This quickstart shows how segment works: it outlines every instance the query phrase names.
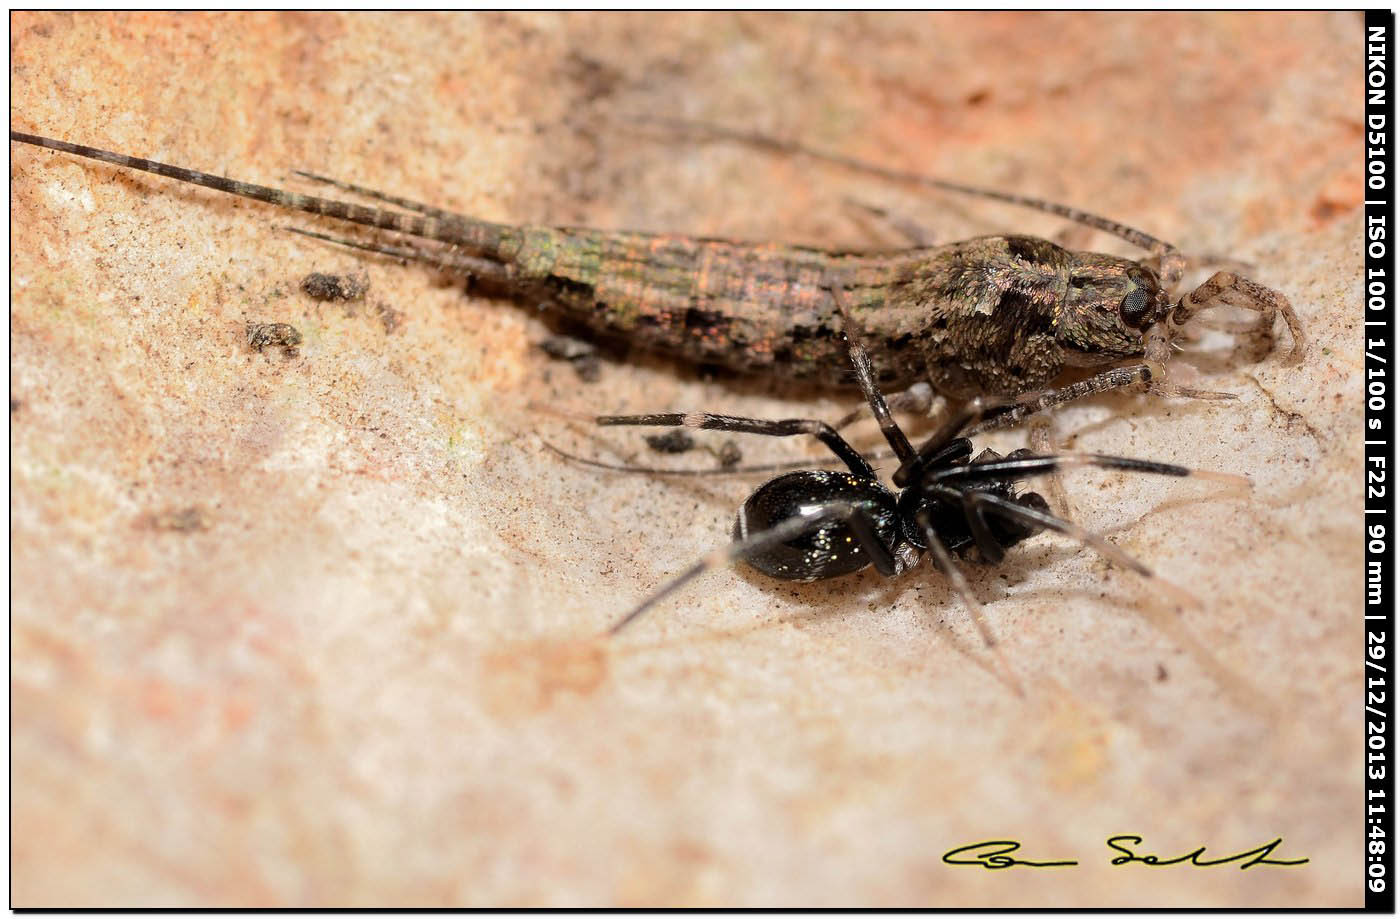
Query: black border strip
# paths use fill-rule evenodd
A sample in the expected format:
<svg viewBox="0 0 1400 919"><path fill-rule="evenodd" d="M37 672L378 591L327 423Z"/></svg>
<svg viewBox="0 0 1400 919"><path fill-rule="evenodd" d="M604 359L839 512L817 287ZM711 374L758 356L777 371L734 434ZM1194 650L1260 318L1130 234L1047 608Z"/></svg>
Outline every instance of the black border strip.
<svg viewBox="0 0 1400 919"><path fill-rule="evenodd" d="M1393 630L1393 576L1394 498L1389 472L1393 470L1394 418L1391 390L1394 323L1394 263L1390 239L1394 213L1392 86L1389 77L1393 64L1394 12L1386 10L1365 11L1365 284L1364 299L1365 502L1364 713L1365 750L1364 847L1365 906L1369 910L1394 912L1394 804L1391 800L1394 736L1391 676L1395 659L1387 650Z"/></svg>

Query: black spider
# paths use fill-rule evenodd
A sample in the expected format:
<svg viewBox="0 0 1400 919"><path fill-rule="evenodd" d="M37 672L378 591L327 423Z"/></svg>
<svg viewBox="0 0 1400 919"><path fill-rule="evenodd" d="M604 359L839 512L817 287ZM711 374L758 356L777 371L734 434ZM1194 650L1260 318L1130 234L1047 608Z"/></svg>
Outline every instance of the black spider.
<svg viewBox="0 0 1400 919"><path fill-rule="evenodd" d="M1178 465L1100 454L1039 455L1019 449L1004 457L987 448L973 458L971 442L959 433L980 418L987 405L975 400L916 451L893 418L875 382L870 360L860 342L848 337L849 354L858 381L884 435L901 464L892 477L898 493L884 486L868 461L825 422L805 419L765 420L697 412L597 417L598 425L684 427L775 436L810 434L823 441L846 466L846 470L803 469L779 475L757 488L739 509L731 544L706 556L663 586L609 629L614 635L662 599L704 571L740 559L762 573L782 580L811 581L847 575L873 565L883 576L894 577L914 568L925 553L962 596L988 646L995 644L954 558L997 565L1010 547L1047 528L1063 533L1148 578L1152 571L1112 543L1050 513L1045 498L1034 492L1017 492L1021 480L1071 466L1082 465L1182 477L1195 475L1248 484L1241 476L1195 471ZM839 291L832 293L845 314Z"/></svg>

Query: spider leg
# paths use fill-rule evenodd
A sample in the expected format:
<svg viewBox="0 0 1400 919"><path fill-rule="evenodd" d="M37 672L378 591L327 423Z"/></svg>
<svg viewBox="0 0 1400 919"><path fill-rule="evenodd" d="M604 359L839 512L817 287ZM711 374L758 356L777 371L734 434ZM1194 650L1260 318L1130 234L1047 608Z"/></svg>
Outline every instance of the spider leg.
<svg viewBox="0 0 1400 919"><path fill-rule="evenodd" d="M894 419L886 402L876 383L872 363L868 354L861 343L839 287L833 283L827 287L843 319L844 333L848 346L849 355L859 384L883 434L902 464L909 462L915 454L912 446Z"/></svg>
<svg viewBox="0 0 1400 919"><path fill-rule="evenodd" d="M748 554L785 543L830 523L845 522L852 525L852 531L883 575L882 564L890 564L890 576L898 572L893 557L875 534L875 529L863 507L846 502L833 502L808 515L790 518L768 529L754 533L709 553L655 591L608 629L607 636L615 635L659 602L705 571L730 564Z"/></svg>
<svg viewBox="0 0 1400 919"><path fill-rule="evenodd" d="M1179 603L1198 608L1200 601L1188 592L1157 575L1145 565L1105 538L1073 523L1050 514L986 492L964 491L938 486L935 491L941 496L947 498L957 497L966 505L980 506L988 513L1010 520L1057 531L1092 549L1109 560L1128 568L1143 577L1158 582L1164 591L1174 596Z"/></svg>
<svg viewBox="0 0 1400 919"><path fill-rule="evenodd" d="M1000 647L985 620L981 606L972 593L969 584L936 531L929 510L925 507L915 513L915 522L923 532L931 562L958 594L967 609L986 647L995 655L1002 670L1009 678L1018 695L1024 695L1019 683L1014 677L1001 651Z"/></svg>
<svg viewBox="0 0 1400 919"><path fill-rule="evenodd" d="M874 523L866 511L857 506L847 518L846 523L876 569L882 576L888 578L897 576L905 570L891 549L879 537Z"/></svg>
<svg viewBox="0 0 1400 919"><path fill-rule="evenodd" d="M925 415L929 413L932 403L934 392L931 385L924 380L911 385L908 389L887 397L887 403L891 412L905 412L915 415ZM831 425L839 431L866 417L866 407L861 407L850 412Z"/></svg>
<svg viewBox="0 0 1400 919"><path fill-rule="evenodd" d="M1248 477L1133 458L1098 454L1082 454L1066 453L1046 456L1022 456L936 469L926 474L924 481L929 485L952 483L958 486L979 481L1011 481L1073 467L1088 466L1134 472L1181 477L1199 477L1248 487L1251 483Z"/></svg>
<svg viewBox="0 0 1400 919"><path fill-rule="evenodd" d="M1045 416L1038 416L1030 420L1029 426L1030 455L1054 455L1057 451L1053 442L1053 424L1051 419ZM1047 474L1042 487L1047 493L1048 502L1055 514L1071 519L1077 516L1064 486L1062 477L1057 471Z"/></svg>
<svg viewBox="0 0 1400 919"><path fill-rule="evenodd" d="M966 491L960 493L959 501L965 521L976 545L986 563L992 565L1000 564L1004 560L1005 550L992 532L986 518L985 505L972 500L976 492Z"/></svg>
<svg viewBox="0 0 1400 919"><path fill-rule="evenodd" d="M577 455L564 450L547 441L540 441L547 449L566 460L599 469L634 474L695 478L738 476L784 472L836 464L841 461L837 457L797 460L785 462L714 468L668 468L641 466L605 462ZM878 455L871 455L867 458L883 458Z"/></svg>
<svg viewBox="0 0 1400 919"><path fill-rule="evenodd" d="M959 595L964 604L968 609L985 644L989 647L996 645L996 640L985 623L980 605L972 593L969 584L936 531L929 510L925 507L916 512L915 521L923 533L928 545L928 552L933 564Z"/></svg>
<svg viewBox="0 0 1400 919"><path fill-rule="evenodd" d="M601 426L644 426L685 427L772 436L789 436L807 434L817 437L859 477L876 478L874 470L863 456L846 442L831 426L822 421L807 419L787 419L775 421L700 412L613 416L597 416L594 421Z"/></svg>
<svg viewBox="0 0 1400 919"><path fill-rule="evenodd" d="M963 405L946 420L920 447L916 456L904 462L891 478L897 487L904 487L926 468L938 468L959 458L971 455L971 444L967 439L959 436L967 426L983 416L990 409L1001 404L999 400L979 397Z"/></svg>

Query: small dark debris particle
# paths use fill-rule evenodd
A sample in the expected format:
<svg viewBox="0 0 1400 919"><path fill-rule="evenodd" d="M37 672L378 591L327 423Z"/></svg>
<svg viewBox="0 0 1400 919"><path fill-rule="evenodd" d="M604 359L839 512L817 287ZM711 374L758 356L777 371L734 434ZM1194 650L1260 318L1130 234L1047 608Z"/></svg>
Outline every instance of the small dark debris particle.
<svg viewBox="0 0 1400 919"><path fill-rule="evenodd" d="M11 397L9 401L10 410L11 414L17 412L21 406L21 401L15 398Z"/></svg>
<svg viewBox="0 0 1400 919"><path fill-rule="evenodd" d="M393 334L403 323L403 313L384 303L375 303L372 307L384 329L386 335Z"/></svg>
<svg viewBox="0 0 1400 919"><path fill-rule="evenodd" d="M594 102L613 93L622 82L624 77L622 72L600 61L574 50L564 60L564 71L567 77L579 90L585 101Z"/></svg>
<svg viewBox="0 0 1400 919"><path fill-rule="evenodd" d="M722 468L730 468L739 464L743 460L743 455L737 444L731 440L726 440L720 447L716 456Z"/></svg>
<svg viewBox="0 0 1400 919"><path fill-rule="evenodd" d="M590 355L575 360L571 362L579 379L587 383L597 382L601 376L601 363L596 355Z"/></svg>
<svg viewBox="0 0 1400 919"><path fill-rule="evenodd" d="M246 327L246 337L249 347L261 353L267 346L282 346L288 354L295 354L295 348L303 342L302 334L293 326L287 323L267 323L247 322Z"/></svg>
<svg viewBox="0 0 1400 919"><path fill-rule="evenodd" d="M369 289L369 281L367 273L359 276L310 273L301 282L300 287L307 295L318 301L348 301L361 299Z"/></svg>
<svg viewBox="0 0 1400 919"><path fill-rule="evenodd" d="M1340 214L1348 212L1351 208L1346 205L1326 199L1320 199L1315 202L1310 211L1310 217L1319 222L1328 222Z"/></svg>
<svg viewBox="0 0 1400 919"><path fill-rule="evenodd" d="M597 349L590 343L564 335L557 335L544 340L538 346L547 354L554 359L571 361L594 354Z"/></svg>
<svg viewBox="0 0 1400 919"><path fill-rule="evenodd" d="M210 522L203 510L195 506L168 510L152 514L151 523L155 529L179 532L191 532L209 529Z"/></svg>
<svg viewBox="0 0 1400 919"><path fill-rule="evenodd" d="M1165 682L1168 678L1168 672L1164 665L1158 662L1156 669L1156 678L1158 682Z"/></svg>
<svg viewBox="0 0 1400 919"><path fill-rule="evenodd" d="M565 335L555 335L539 343L539 347L552 358L570 362L579 378L585 382L595 382L601 377L601 365L594 344Z"/></svg>
<svg viewBox="0 0 1400 919"><path fill-rule="evenodd" d="M694 438L682 428L674 428L666 433L657 435L648 435L643 438L652 450L659 453L676 454L688 452L695 447Z"/></svg>

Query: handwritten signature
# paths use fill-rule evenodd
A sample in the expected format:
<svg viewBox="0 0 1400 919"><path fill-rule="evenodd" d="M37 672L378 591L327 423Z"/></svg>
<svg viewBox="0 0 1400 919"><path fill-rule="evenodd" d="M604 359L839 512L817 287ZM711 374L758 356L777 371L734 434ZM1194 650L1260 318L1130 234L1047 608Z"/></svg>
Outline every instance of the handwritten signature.
<svg viewBox="0 0 1400 919"><path fill-rule="evenodd" d="M1165 858L1153 853L1140 854L1133 848L1143 845L1143 837L1129 834L1109 837L1105 842L1110 850L1119 853L1110 860L1110 865L1119 866L1134 862L1156 867L1162 867L1186 863L1198 867L1208 867L1238 862L1241 871L1257 865L1296 866L1309 862L1309 858L1289 859L1274 859L1269 857L1283 841L1281 836L1261 846L1219 858L1205 858L1207 847L1203 845L1177 857ZM1022 844L1013 840L989 840L951 849L941 858L946 864L979 866L988 870L998 870L1015 867L1048 868L1079 865L1077 860L1060 860L1042 861L1013 857L1011 853L1018 852Z"/></svg>

